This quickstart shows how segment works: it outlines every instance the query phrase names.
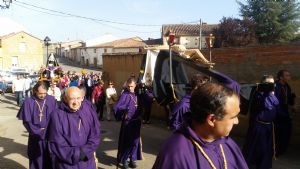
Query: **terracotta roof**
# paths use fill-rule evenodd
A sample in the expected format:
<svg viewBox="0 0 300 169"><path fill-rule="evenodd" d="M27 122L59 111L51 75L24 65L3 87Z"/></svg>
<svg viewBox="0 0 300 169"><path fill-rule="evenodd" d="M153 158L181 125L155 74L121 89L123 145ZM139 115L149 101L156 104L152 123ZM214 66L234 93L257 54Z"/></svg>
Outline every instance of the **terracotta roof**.
<svg viewBox="0 0 300 169"><path fill-rule="evenodd" d="M36 37L31 34L24 31L19 31L21 32L16 32L10 33L6 35L2 36L0 36L0 39L5 39L18 34L23 33L24 33L36 39L40 40L42 40Z"/></svg>
<svg viewBox="0 0 300 169"><path fill-rule="evenodd" d="M142 39L138 37L134 37L134 38L123 39L117 40L110 42L95 46L92 47L106 47L123 48L138 47L142 47L146 46L146 44Z"/></svg>
<svg viewBox="0 0 300 169"><path fill-rule="evenodd" d="M171 29L174 34L175 32L175 36L199 36L200 26L200 24L169 24L167 25L162 25L163 35L166 37ZM203 24L202 27L202 33L203 35L207 35L210 34L213 30L213 29L218 27L218 24Z"/></svg>

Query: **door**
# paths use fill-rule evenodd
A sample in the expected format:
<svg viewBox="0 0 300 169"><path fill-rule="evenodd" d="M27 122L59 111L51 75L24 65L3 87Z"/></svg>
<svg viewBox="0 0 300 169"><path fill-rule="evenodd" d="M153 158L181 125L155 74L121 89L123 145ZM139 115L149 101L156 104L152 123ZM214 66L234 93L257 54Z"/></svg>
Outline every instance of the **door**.
<svg viewBox="0 0 300 169"><path fill-rule="evenodd" d="M12 67L18 67L18 56L12 56Z"/></svg>

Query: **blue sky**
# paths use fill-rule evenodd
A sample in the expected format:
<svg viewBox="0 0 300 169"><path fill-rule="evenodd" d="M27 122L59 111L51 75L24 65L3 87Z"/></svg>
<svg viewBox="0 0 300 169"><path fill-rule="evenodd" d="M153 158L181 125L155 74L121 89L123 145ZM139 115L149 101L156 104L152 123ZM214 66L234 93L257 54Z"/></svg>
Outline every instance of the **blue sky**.
<svg viewBox="0 0 300 169"><path fill-rule="evenodd" d="M144 39L149 37L154 38L160 38L161 24L172 24L187 23L199 21L200 17L205 22L209 24L214 24L219 23L223 16L239 18L239 6L235 0L146 0L16 0L11 4L10 9L0 10L0 16L8 17L24 26L30 33L39 38L44 39L45 36L49 36L53 42L79 39L84 40L90 39L109 34L122 38L138 36ZM91 18L105 21L96 21L75 17L71 17L61 13L60 14L48 10L53 10L74 15ZM128 24L135 24L140 26L126 25ZM242 3L246 0L240 0Z"/></svg>

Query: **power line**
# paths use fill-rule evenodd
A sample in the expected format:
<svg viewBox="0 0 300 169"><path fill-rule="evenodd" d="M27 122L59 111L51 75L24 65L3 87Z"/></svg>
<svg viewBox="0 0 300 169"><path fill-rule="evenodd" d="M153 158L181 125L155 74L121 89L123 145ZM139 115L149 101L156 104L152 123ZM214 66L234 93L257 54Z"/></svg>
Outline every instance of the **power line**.
<svg viewBox="0 0 300 169"><path fill-rule="evenodd" d="M97 20L91 20L94 21L96 23L100 24L104 26L111 27L111 28L123 31L135 33L154 33L158 31L143 31L131 30L118 27L103 23L104 22L95 21ZM47 12L43 11L28 7L25 6L20 4L14 4L16 5L23 8L30 10L32 10L38 12L47 14L55 16L66 17L73 17L71 16L63 15Z"/></svg>
<svg viewBox="0 0 300 169"><path fill-rule="evenodd" d="M162 25L146 24L139 24L129 23L119 22L107 20L94 18L82 16L69 13L67 13L55 10L45 8L30 4L23 2L15 1L18 3L20 3L24 5L29 6L40 9L50 11L55 13L59 13L60 14L69 16L78 18L91 20L94 21L109 23L113 24L126 25L133 26L154 27L158 27L159 25L159 27Z"/></svg>
<svg viewBox="0 0 300 169"><path fill-rule="evenodd" d="M47 14L55 16L66 17L70 17L72 16L61 15L47 12L35 9L31 8L18 4L13 4L23 8L31 10L38 12Z"/></svg>

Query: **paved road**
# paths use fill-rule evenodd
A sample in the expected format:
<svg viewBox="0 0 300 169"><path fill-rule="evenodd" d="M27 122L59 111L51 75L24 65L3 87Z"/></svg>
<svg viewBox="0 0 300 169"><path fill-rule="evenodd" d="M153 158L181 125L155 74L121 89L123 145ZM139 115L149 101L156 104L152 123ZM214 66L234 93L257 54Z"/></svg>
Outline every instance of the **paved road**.
<svg viewBox="0 0 300 169"><path fill-rule="evenodd" d="M102 72L101 69L97 69L85 67L81 66L70 60L66 58L57 58L58 61L60 66L61 66L64 72L71 71L77 71L75 72L80 73L80 70L83 68L85 68L89 74L89 72L101 73Z"/></svg>

